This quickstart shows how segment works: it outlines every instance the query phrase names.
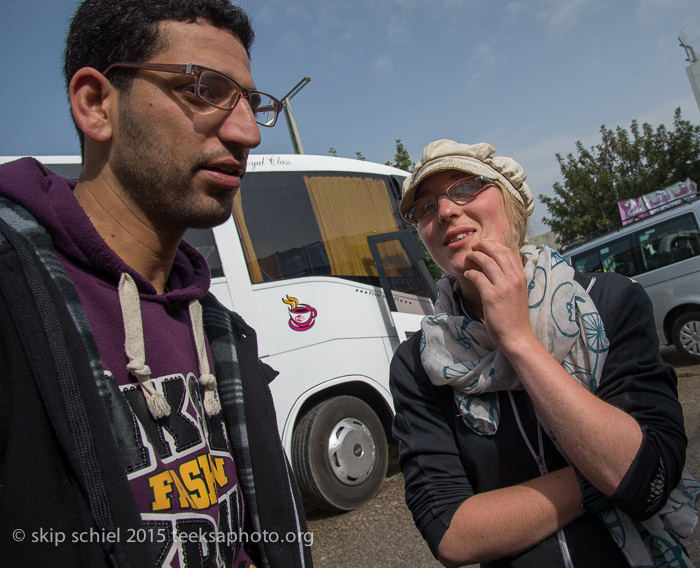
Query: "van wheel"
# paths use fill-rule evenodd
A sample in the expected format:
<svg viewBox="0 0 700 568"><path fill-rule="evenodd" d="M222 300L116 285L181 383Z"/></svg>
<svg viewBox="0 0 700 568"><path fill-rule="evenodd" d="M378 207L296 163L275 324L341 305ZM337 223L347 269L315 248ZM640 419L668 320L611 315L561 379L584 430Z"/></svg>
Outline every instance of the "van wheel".
<svg viewBox="0 0 700 568"><path fill-rule="evenodd" d="M674 344L679 352L694 362L700 362L700 312L696 311L683 313L674 323L672 333Z"/></svg>
<svg viewBox="0 0 700 568"><path fill-rule="evenodd" d="M292 464L299 485L306 498L313 504L321 509L333 511L350 511L372 499L378 492L386 475L388 462L388 449L386 437L379 418L367 404L357 398L349 396L338 396L322 402L310 409L298 423L293 433L292 448Z"/></svg>

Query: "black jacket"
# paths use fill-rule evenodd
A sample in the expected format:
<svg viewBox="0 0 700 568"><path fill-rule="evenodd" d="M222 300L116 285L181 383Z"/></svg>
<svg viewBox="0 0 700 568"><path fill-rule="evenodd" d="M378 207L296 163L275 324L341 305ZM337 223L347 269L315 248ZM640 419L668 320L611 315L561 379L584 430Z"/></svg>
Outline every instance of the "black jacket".
<svg viewBox="0 0 700 568"><path fill-rule="evenodd" d="M155 566L156 551L143 541L147 531L137 510L113 434L117 426L110 421L108 388L99 379L96 349L75 291L52 251L50 238L26 211L4 199L0 201L0 433L0 549L7 566L101 566L138 567ZM280 443L272 398L267 385L276 374L258 359L256 336L240 317L222 307L211 295L202 301L205 325L219 381L219 394L242 486L247 500L248 532L274 532L281 537L275 542L263 539L245 549L258 566L312 566L310 550L302 538L288 538L293 534L303 535L307 530L298 490Z"/></svg>
<svg viewBox="0 0 700 568"><path fill-rule="evenodd" d="M434 554L459 504L474 494L520 483L538 476L539 470L521 436L507 394L499 392L501 413L498 432L493 436L478 436L464 425L454 402L452 386L434 386L423 369L420 357L420 331L398 348L391 365L391 384L396 410L393 432L399 443L399 463L406 480L406 500L418 527ZM639 453L612 499L618 507L635 519L647 518L660 508L678 483L685 460L686 439L684 430L682 409L677 397L675 372L659 356L651 304L642 287L625 277L611 273L595 274L597 281L589 293L603 320L610 347L596 395L631 414L642 427L643 441ZM574 566L628 566L608 532L593 514L588 513L564 528ZM532 567L549 567L563 566L556 538L552 536L530 550L514 557L491 563L487 566ZM525 391L514 391L513 396L530 441L537 440L537 421L528 409ZM568 464L545 435L544 457L550 472ZM591 277L577 274L577 279L586 289Z"/></svg>

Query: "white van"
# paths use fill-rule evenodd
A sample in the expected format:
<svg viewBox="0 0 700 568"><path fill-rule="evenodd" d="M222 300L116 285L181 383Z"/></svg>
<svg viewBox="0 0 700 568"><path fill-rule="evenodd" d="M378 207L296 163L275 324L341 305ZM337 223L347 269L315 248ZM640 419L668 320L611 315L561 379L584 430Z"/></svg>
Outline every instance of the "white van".
<svg viewBox="0 0 700 568"><path fill-rule="evenodd" d="M627 275L643 285L652 300L657 331L662 345L675 345L679 352L696 362L700 360L700 200L696 195L679 199L665 206L664 210L638 220L562 253L565 258L571 262L575 269L582 272L601 271L612 271Z"/></svg>
<svg viewBox="0 0 700 568"><path fill-rule="evenodd" d="M250 155L242 187L235 200L232 218L212 230L190 230L184 237L207 257L212 275L212 291L223 304L239 313L257 332L261 359L280 372L270 385L276 408L278 430L304 495L313 505L330 510L351 510L371 499L379 491L387 470L393 406L388 384L390 359L400 342L417 329L423 316L432 313L436 292L413 229L398 214L401 183L408 173L392 167L364 161L327 156L295 155ZM37 157L51 169L68 177L78 177L80 160L76 157Z"/></svg>

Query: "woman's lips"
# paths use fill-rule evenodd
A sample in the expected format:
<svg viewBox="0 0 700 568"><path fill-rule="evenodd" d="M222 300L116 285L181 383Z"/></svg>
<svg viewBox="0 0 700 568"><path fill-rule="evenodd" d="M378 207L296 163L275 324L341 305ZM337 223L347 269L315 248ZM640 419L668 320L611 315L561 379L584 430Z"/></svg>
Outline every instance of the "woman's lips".
<svg viewBox="0 0 700 568"><path fill-rule="evenodd" d="M475 234L475 229L458 229L449 231L446 236L444 241L444 245L447 246L458 244L462 241L471 237L471 235Z"/></svg>

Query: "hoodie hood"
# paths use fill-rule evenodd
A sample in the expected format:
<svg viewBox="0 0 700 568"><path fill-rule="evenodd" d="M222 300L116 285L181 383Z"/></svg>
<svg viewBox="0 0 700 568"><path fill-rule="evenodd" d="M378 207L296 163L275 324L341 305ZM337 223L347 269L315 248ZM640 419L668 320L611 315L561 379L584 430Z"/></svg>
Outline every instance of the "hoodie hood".
<svg viewBox="0 0 700 568"><path fill-rule="evenodd" d="M210 371L199 301L207 293L210 282L209 270L205 259L190 245L183 241L179 246L168 281L168 293L158 294L152 284L129 267L104 241L72 193L76 183L52 172L34 159L25 158L0 167L0 195L13 200L32 214L52 238L54 247L80 298L91 326L104 370L121 386L131 385L131 376L137 379L152 417L157 420L169 416L172 410L161 387L155 388L154 381L160 383L178 373L185 377L194 374L202 386L204 408L210 417L220 411L216 390L216 380Z"/></svg>
<svg viewBox="0 0 700 568"><path fill-rule="evenodd" d="M97 273L117 285L124 272L132 276L140 292L151 296L150 300L175 305L195 299L200 299L207 293L210 283L209 269L205 259L196 249L184 241L180 243L168 282L169 293L158 295L152 284L127 265L103 240L73 195L76 182L58 175L33 158L23 158L0 167L0 195L9 198L25 208L44 226L51 237L57 251L72 262L84 266L86 270Z"/></svg>

